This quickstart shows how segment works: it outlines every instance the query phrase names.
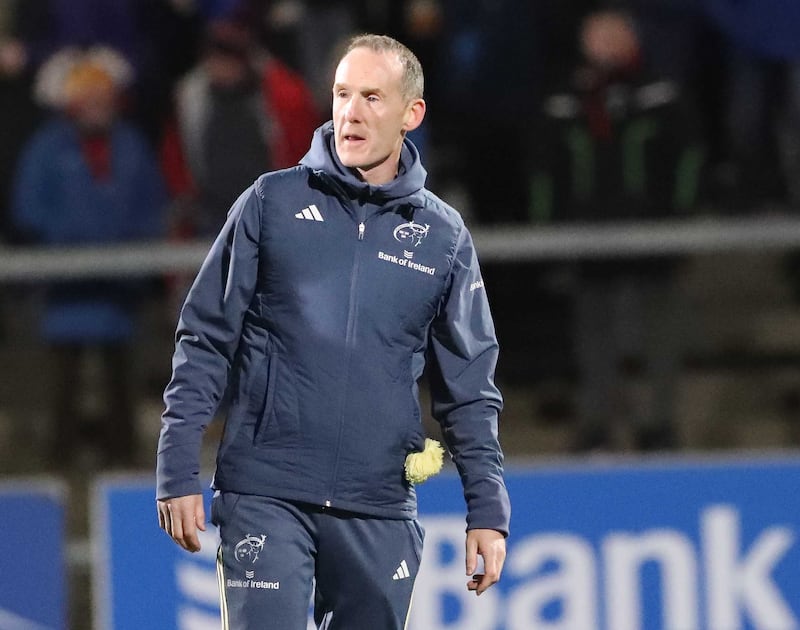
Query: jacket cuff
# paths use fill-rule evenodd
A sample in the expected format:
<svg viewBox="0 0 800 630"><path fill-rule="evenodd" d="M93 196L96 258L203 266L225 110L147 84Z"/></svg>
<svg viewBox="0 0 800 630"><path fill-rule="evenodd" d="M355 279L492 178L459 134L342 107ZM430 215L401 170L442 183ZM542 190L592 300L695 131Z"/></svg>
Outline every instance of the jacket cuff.
<svg viewBox="0 0 800 630"><path fill-rule="evenodd" d="M492 529L497 531L508 537L510 529L510 504L507 493L503 492L496 497L491 499L485 499L481 501L479 506L470 506L468 510L467 519L467 530L476 529Z"/></svg>
<svg viewBox="0 0 800 630"><path fill-rule="evenodd" d="M157 499L162 500L183 496L202 494L202 486L200 480L199 465L186 465L189 460L186 446L175 446L159 452L157 456L157 469L156 473Z"/></svg>

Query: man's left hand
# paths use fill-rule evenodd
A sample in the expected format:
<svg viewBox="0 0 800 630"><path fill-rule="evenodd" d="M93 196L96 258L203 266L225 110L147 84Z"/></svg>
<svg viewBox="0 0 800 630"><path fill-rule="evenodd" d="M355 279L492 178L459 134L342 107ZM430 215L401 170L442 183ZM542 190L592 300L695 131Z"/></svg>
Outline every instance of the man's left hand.
<svg viewBox="0 0 800 630"><path fill-rule="evenodd" d="M471 578L467 585L468 591L475 591L476 595L480 595L500 579L506 555L506 544L504 534L492 529L472 529L467 531L466 544L466 572ZM478 554L483 557L484 573L476 574Z"/></svg>

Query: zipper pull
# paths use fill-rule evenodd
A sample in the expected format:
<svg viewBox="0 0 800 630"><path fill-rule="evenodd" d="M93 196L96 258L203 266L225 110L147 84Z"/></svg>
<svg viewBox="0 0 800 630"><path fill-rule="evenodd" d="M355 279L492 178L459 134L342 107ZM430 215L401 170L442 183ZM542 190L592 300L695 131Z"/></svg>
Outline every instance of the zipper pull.
<svg viewBox="0 0 800 630"><path fill-rule="evenodd" d="M363 221L359 223L358 228L358 240L363 240L364 236L365 228L365 224Z"/></svg>

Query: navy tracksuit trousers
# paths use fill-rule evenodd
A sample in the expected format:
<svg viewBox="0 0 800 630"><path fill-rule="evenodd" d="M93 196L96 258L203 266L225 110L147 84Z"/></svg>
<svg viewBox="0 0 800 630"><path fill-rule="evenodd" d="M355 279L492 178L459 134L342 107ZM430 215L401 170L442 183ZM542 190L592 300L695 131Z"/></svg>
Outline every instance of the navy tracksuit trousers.
<svg viewBox="0 0 800 630"><path fill-rule="evenodd" d="M374 518L327 508L266 497L217 492L212 503L212 520L219 530L221 538L218 560L223 628L233 630L306 630L309 606L314 588L314 617L318 628L328 630L403 630L406 626L415 579L419 569L424 533L417 521Z"/></svg>

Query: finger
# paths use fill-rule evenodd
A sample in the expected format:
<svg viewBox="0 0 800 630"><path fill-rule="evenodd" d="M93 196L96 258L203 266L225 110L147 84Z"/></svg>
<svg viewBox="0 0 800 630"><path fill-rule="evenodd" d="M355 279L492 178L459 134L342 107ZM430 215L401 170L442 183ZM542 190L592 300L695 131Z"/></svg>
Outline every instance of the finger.
<svg viewBox="0 0 800 630"><path fill-rule="evenodd" d="M186 532L184 536L184 548L191 552L196 552L200 550L201 546L195 525L193 523L186 526Z"/></svg>
<svg viewBox="0 0 800 630"><path fill-rule="evenodd" d="M181 543L183 547L189 551L194 552L199 551L200 545L196 524L196 517L195 512L187 512L189 511L181 513L181 524L182 532Z"/></svg>
<svg viewBox="0 0 800 630"><path fill-rule="evenodd" d="M205 514L204 507L202 501L198 501L196 508L195 515L195 524L198 529L202 531L206 531L205 518ZM198 541L198 549L199 547L199 539Z"/></svg>
<svg viewBox="0 0 800 630"><path fill-rule="evenodd" d="M472 579L467 584L468 591L474 591L479 596L494 584L497 582L485 574L475 574Z"/></svg>
<svg viewBox="0 0 800 630"><path fill-rule="evenodd" d="M200 546L195 525L195 513L183 502L176 504L168 503L171 522L171 535L174 541L186 550L192 552L199 551Z"/></svg>
<svg viewBox="0 0 800 630"><path fill-rule="evenodd" d="M485 574L480 584L478 595L499 581L501 576L505 557L505 553L501 550L494 549L493 553L484 555L484 564Z"/></svg>
<svg viewBox="0 0 800 630"><path fill-rule="evenodd" d="M473 574L477 567L477 561L478 545L476 540L468 536L466 543L466 574L469 575Z"/></svg>
<svg viewBox="0 0 800 630"><path fill-rule="evenodd" d="M475 574L467 584L467 591L475 592L478 597L492 585L492 583L488 581L485 574Z"/></svg>
<svg viewBox="0 0 800 630"><path fill-rule="evenodd" d="M484 567L484 582L488 582L487 587L492 584L496 583L499 579L500 569L500 560L497 552L493 550L492 552L483 553Z"/></svg>
<svg viewBox="0 0 800 630"><path fill-rule="evenodd" d="M480 595L484 592L490 587L498 581L496 577L493 577L487 574L483 574L485 575L480 576L476 590L476 594Z"/></svg>
<svg viewBox="0 0 800 630"><path fill-rule="evenodd" d="M171 538L172 534L172 517L169 508L168 504L163 504L161 512L164 522L164 530Z"/></svg>
<svg viewBox="0 0 800 630"><path fill-rule="evenodd" d="M185 503L182 505L181 516L181 524L183 532L182 541L182 546L189 551L194 552L199 551L201 547L197 530L197 524L199 521L203 529L205 529L202 502L197 502L197 504L189 505Z"/></svg>
<svg viewBox="0 0 800 630"><path fill-rule="evenodd" d="M159 526L162 530L167 531L167 525L165 511L163 505L159 502L157 505L157 510Z"/></svg>
<svg viewBox="0 0 800 630"><path fill-rule="evenodd" d="M169 527L168 532L174 541L182 547L186 548L184 541L184 533L183 524L180 513L177 507L170 503L167 504L169 516Z"/></svg>
<svg viewBox="0 0 800 630"><path fill-rule="evenodd" d="M467 589L470 591L476 591L478 588L483 577L482 573L473 575L471 580L467 582Z"/></svg>

